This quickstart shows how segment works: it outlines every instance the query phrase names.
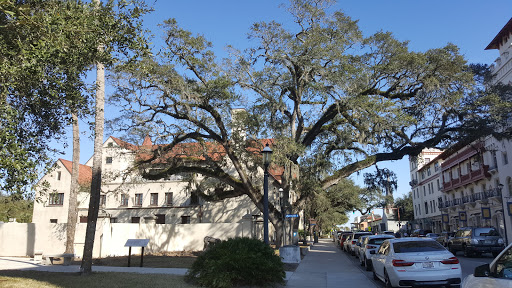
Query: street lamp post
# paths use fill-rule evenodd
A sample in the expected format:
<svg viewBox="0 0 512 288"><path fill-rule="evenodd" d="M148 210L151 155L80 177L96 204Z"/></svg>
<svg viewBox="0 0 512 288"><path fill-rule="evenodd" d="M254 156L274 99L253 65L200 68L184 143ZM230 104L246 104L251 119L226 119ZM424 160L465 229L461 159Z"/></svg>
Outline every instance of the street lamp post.
<svg viewBox="0 0 512 288"><path fill-rule="evenodd" d="M269 214L268 209L268 175L269 175L268 171L268 167L270 163L271 153L272 155L272 149L270 148L268 143L267 143L262 151L264 168L264 209L263 213L264 219L264 240L265 244L269 244L268 218Z"/></svg>
<svg viewBox="0 0 512 288"><path fill-rule="evenodd" d="M285 246L286 241L285 240L285 222L286 224L285 212L284 193L284 192L283 188L279 188L280 201L282 217L283 222L282 225L282 237L283 241L282 246Z"/></svg>
<svg viewBox="0 0 512 288"><path fill-rule="evenodd" d="M502 208L502 214L504 229L505 242L505 246L509 245L508 244L507 226L507 224L505 218L505 207L504 198L502 194L501 196ZM502 189L504 185L500 183L498 186L498 189L501 195L502 190Z"/></svg>

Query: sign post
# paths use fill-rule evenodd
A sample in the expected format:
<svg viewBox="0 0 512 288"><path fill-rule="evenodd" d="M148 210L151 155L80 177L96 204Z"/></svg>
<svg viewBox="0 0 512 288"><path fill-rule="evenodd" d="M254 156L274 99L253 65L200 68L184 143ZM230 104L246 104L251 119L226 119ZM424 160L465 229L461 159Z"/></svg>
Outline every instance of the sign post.
<svg viewBox="0 0 512 288"><path fill-rule="evenodd" d="M129 247L128 266L129 267L130 267L131 261L131 248L134 247L141 247L141 258L140 267L143 267L143 263L144 247L146 247L148 245L149 241L149 239L128 239L125 244L124 246L127 247Z"/></svg>

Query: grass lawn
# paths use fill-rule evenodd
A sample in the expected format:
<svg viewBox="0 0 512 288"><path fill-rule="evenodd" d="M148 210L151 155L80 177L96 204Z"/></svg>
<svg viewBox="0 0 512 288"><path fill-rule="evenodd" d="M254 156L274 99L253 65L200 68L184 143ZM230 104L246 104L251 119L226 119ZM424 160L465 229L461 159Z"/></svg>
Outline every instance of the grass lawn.
<svg viewBox="0 0 512 288"><path fill-rule="evenodd" d="M143 260L143 267L160 268L191 268L193 263L201 252L186 252L170 253L152 255L144 255ZM122 256L120 257L109 257L98 259L93 259L93 265L102 266L127 267L128 261L128 256ZM141 258L140 255L132 255L130 262L132 267L139 267ZM293 272L297 268L298 264L291 264L285 263L284 265L285 271L289 271ZM80 265L81 261L74 261L72 265Z"/></svg>
<svg viewBox="0 0 512 288"><path fill-rule="evenodd" d="M144 255L143 260L143 267L158 268L190 268L200 252L182 252L180 253L171 253L152 255ZM93 259L93 266L105 266L128 267L128 256L121 256L119 257L110 257ZM131 255L131 267L139 267L140 265L141 255ZM82 261L74 261L73 265L80 265Z"/></svg>
<svg viewBox="0 0 512 288"><path fill-rule="evenodd" d="M191 284L186 283L183 276L173 275L151 274L125 273L104 273L96 272L89 276L82 276L76 273L61 273L34 271L8 270L0 270L0 287L18 288L59 287L106 287L110 288L121 287L198 287ZM154 255L144 255L143 262L143 267L160 268L191 268L192 264L198 256L198 253L170 253ZM98 259L93 259L93 265L102 266L108 266L127 267L128 261L128 256L121 257L110 257ZM140 255L131 255L131 266L136 267L140 266ZM298 264L284 264L285 271L293 271L297 268ZM80 265L81 261L74 261L72 265ZM57 265L62 264L56 261Z"/></svg>
<svg viewBox="0 0 512 288"><path fill-rule="evenodd" d="M174 287L181 288L198 287L185 282L183 276L155 274L117 273L94 273L89 276L82 276L76 273L60 273L33 271L19 271L5 270L0 272L0 287L18 288L59 287L78 287L76 288L107 287L111 288L120 287Z"/></svg>

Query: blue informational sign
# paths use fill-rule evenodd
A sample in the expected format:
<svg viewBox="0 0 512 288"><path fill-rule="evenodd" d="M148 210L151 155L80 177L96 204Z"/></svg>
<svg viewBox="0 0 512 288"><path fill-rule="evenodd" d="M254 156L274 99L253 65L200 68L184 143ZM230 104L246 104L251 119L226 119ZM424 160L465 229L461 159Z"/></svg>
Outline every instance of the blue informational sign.
<svg viewBox="0 0 512 288"><path fill-rule="evenodd" d="M285 217L288 218L297 218L300 216L297 214L286 214Z"/></svg>

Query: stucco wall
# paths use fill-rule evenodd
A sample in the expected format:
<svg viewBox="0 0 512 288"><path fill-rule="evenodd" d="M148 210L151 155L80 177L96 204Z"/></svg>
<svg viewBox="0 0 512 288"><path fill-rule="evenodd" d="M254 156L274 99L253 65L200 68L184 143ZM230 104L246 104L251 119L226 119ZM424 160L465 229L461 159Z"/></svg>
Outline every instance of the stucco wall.
<svg viewBox="0 0 512 288"><path fill-rule="evenodd" d="M238 223L209 223L187 224L155 224L109 223L105 220L98 221L93 252L93 257L100 257L128 255L128 248L124 246L127 239L151 239L144 253L168 252L173 251L195 251L202 250L204 244L203 240L206 235L224 240L235 237L252 237L252 220L245 220ZM33 256L35 251L41 250L45 254L63 253L65 249L66 232L64 224L37 223L0 223L0 256ZM77 224L75 240L75 253L79 258L83 253L83 247L85 240L86 223ZM132 254L140 253L140 248L132 248Z"/></svg>

